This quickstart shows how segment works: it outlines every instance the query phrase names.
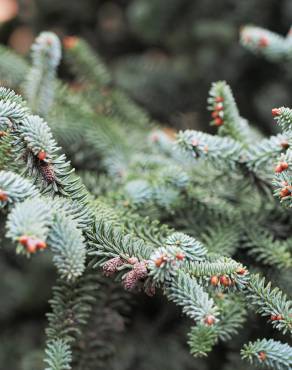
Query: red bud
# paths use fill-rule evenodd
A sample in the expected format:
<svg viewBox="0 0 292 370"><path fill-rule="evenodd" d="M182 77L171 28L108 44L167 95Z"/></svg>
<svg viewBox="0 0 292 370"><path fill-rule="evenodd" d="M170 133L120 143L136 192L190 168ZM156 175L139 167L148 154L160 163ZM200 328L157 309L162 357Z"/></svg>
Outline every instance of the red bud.
<svg viewBox="0 0 292 370"><path fill-rule="evenodd" d="M38 159L42 161L46 158L47 155L45 151L41 150L38 154Z"/></svg>
<svg viewBox="0 0 292 370"><path fill-rule="evenodd" d="M272 111L272 115L275 116L279 116L280 114L280 109L278 108L273 108Z"/></svg>
<svg viewBox="0 0 292 370"><path fill-rule="evenodd" d="M204 320L204 323L208 325L209 326L213 325L215 322L215 317L212 315L207 315Z"/></svg>

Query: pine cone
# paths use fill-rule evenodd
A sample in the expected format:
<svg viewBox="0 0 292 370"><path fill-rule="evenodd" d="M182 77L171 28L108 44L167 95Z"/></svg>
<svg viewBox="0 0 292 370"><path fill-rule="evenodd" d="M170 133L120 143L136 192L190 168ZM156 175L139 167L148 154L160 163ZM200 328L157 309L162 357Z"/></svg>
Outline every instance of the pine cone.
<svg viewBox="0 0 292 370"><path fill-rule="evenodd" d="M138 280L143 279L147 277L148 273L146 265L147 264L143 261L142 261L134 264L133 270Z"/></svg>
<svg viewBox="0 0 292 370"><path fill-rule="evenodd" d="M109 277L113 275L117 270L117 268L123 264L123 262L121 258L119 257L114 257L106 262L103 266L103 271L105 276Z"/></svg>
<svg viewBox="0 0 292 370"><path fill-rule="evenodd" d="M55 172L53 167L51 164L44 161L40 161L39 165L39 169L43 177L47 183L51 183L55 181L56 179Z"/></svg>
<svg viewBox="0 0 292 370"><path fill-rule="evenodd" d="M130 291L134 290L137 284L139 279L138 279L136 274L134 270L132 270L129 272L124 276L123 285L126 290Z"/></svg>

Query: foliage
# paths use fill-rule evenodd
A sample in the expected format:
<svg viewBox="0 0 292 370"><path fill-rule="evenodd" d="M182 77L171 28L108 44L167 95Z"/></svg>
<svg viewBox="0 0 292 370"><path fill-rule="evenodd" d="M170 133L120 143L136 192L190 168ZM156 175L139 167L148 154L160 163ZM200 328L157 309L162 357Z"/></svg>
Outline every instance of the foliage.
<svg viewBox="0 0 292 370"><path fill-rule="evenodd" d="M142 292L151 297L160 293L171 305L175 304L188 318L190 352L195 357L206 356L216 344L239 347L235 335L240 332L250 334L250 318L256 312L273 325L267 326L267 337L276 329L284 334L291 334L291 300L277 286L277 279L267 275L267 266L274 272L291 269L291 237L287 225L291 224L291 130L292 114L289 108L273 108L273 114L284 134L261 139L245 119L241 117L230 87L223 81L215 82L211 87L208 104L212 117L211 124L218 128L218 134L213 135L195 130L187 130L176 133L151 122L147 114L131 100L114 83L109 72L86 42L76 37L67 37L63 40L66 60L81 86L81 91L74 91L56 78L60 55L60 44L56 35L42 32L33 46L32 61L25 84L20 84L20 95L5 87L0 90L0 129L12 139L5 143L5 150L0 150L0 192L1 220L10 250L14 246L19 254L41 260L41 254L51 256L58 276L50 302L51 310L48 314L47 340L44 357L49 370L106 368L113 355L115 340L123 326L129 293L119 289L119 284L128 292ZM270 369L290 369L292 348L287 343L265 338L243 345L241 352L242 358ZM246 29L256 38L256 47L263 47L262 34L268 35L273 43L284 43L279 37L263 31ZM1 62L5 65L14 55L6 51ZM82 183L90 184L91 194ZM76 174L66 155L72 159Z"/></svg>

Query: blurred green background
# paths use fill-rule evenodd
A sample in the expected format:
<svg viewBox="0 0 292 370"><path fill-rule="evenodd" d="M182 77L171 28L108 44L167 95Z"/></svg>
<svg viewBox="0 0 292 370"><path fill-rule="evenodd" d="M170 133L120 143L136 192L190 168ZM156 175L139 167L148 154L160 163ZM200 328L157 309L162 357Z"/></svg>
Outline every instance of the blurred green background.
<svg viewBox="0 0 292 370"><path fill-rule="evenodd" d="M42 30L50 29L61 35L78 35L84 37L103 56L115 75L117 83L130 93L132 97L143 105L157 119L178 127L197 127L207 130L208 115L205 108L207 95L211 82L222 79L226 80L232 87L242 115L254 123L260 125L265 132L273 131L270 111L273 106L290 104L291 98L290 90L291 78L285 65L279 66L255 57L244 50L238 43L239 28L246 23L253 23L280 33L285 34L290 27L292 16L292 0L219 0L121 0L117 1L81 0L23 0L18 2L17 15L1 26L1 41L10 45L23 54L27 53L32 37ZM16 0L0 0L5 5L0 6L2 13L6 4L16 2ZM61 66L60 73L67 74Z"/></svg>

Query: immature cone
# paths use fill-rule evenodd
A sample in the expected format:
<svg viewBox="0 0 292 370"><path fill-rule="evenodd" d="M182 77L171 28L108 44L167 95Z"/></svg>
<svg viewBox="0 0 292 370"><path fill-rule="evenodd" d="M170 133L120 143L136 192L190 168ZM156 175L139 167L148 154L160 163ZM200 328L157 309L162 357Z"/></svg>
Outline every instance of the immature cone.
<svg viewBox="0 0 292 370"><path fill-rule="evenodd" d="M105 276L109 277L113 275L117 270L117 268L124 264L121 258L119 257L114 257L106 262L103 266L103 272Z"/></svg>
<svg viewBox="0 0 292 370"><path fill-rule="evenodd" d="M135 264L132 271L134 272L138 280L143 279L146 277L147 277L148 273L146 265L147 264L143 261L142 261Z"/></svg>
<svg viewBox="0 0 292 370"><path fill-rule="evenodd" d="M49 163L42 161L41 160L39 168L42 175L46 182L51 183L55 181L56 179L55 172L53 166Z"/></svg>
<svg viewBox="0 0 292 370"><path fill-rule="evenodd" d="M139 280L134 270L131 270L125 275L123 281L123 285L126 290L130 291L134 290Z"/></svg>

